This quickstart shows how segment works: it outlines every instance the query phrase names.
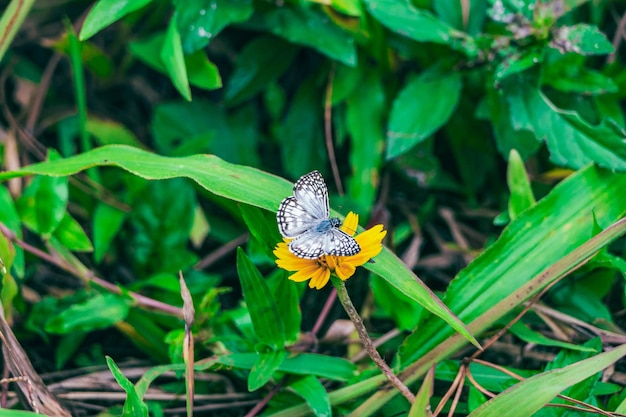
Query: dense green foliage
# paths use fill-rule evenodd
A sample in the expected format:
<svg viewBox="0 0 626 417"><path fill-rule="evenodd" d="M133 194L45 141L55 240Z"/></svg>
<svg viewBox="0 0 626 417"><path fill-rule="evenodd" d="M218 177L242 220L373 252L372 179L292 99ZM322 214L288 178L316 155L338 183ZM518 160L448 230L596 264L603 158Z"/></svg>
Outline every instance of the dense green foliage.
<svg viewBox="0 0 626 417"><path fill-rule="evenodd" d="M97 365L120 390L114 399L96 395L81 402L70 397L61 402L74 415L158 415L191 412L191 391L197 415L421 416L464 383L456 404L440 402L445 412L476 416L562 416L577 412L545 404L573 404L558 393L613 413L626 413L626 334L624 330L626 225L626 120L622 105L626 84L622 43L626 32L626 4L604 0L346 0L269 2L258 0L110 0L39 3L2 0L6 6L0 20L0 156L0 262L2 310L15 336L40 373L63 369L86 375ZM382 223L388 231L384 250L346 282L373 338L381 337L380 352L417 398L413 406L392 388L367 356L360 359L353 329L341 333L342 313L328 287L319 292L287 279L290 273L276 267L273 250L281 239L274 215L282 199L292 193L292 181L315 168L323 173L331 191L331 209L359 214L361 227ZM44 392L28 367L8 368L33 380L35 393ZM67 391L105 390L86 381ZM23 364L21 356L4 351L5 362ZM614 365L614 373L603 379L602 371ZM53 395L61 392L44 377ZM501 329L496 345L487 341Z"/></svg>

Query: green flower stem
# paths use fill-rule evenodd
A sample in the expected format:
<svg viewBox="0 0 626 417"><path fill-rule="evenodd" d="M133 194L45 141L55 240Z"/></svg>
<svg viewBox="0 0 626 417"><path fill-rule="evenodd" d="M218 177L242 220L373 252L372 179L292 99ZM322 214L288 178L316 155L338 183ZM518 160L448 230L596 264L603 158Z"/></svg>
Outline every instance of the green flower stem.
<svg viewBox="0 0 626 417"><path fill-rule="evenodd" d="M351 301L346 288L344 281L334 276L330 278L337 291L338 297L348 315L355 326L357 332L364 347L371 358L387 378L412 405L415 400L415 396L408 388L393 372L380 355L374 345L366 330L362 320Z"/></svg>

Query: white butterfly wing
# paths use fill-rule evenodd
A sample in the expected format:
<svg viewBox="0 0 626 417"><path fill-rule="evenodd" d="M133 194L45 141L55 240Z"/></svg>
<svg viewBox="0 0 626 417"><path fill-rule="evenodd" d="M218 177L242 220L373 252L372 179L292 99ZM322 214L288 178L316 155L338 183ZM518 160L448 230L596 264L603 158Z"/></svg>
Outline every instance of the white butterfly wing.
<svg viewBox="0 0 626 417"><path fill-rule="evenodd" d="M280 204L277 214L277 222L279 230L282 236L289 238L292 238L302 234L316 225L320 221L308 213L310 212L293 197L287 197Z"/></svg>
<svg viewBox="0 0 626 417"><path fill-rule="evenodd" d="M360 252L361 248L354 238L338 228L333 228L324 233L324 240L323 249L325 254L340 256L351 256Z"/></svg>
<svg viewBox="0 0 626 417"><path fill-rule="evenodd" d="M289 243L289 250L295 255L300 258L309 259L316 259L324 255L324 234L310 230L299 236Z"/></svg>
<svg viewBox="0 0 626 417"><path fill-rule="evenodd" d="M313 230L308 231L299 236L289 243L289 248L292 253L298 257L306 259L316 259L324 255L347 256L351 256L360 252L360 247L354 238L337 228L333 228L324 232L317 232Z"/></svg>
<svg viewBox="0 0 626 417"><path fill-rule="evenodd" d="M329 203L327 187L319 171L313 171L301 177L295 184L292 196L286 198L281 202L277 214L277 220L279 231L285 238L294 238L289 244L289 250L298 257L305 259L317 259L324 255L351 256L360 252L360 247L354 238L336 227L337 223L329 221Z"/></svg>
<svg viewBox="0 0 626 417"><path fill-rule="evenodd" d="M294 187L294 195L298 202L304 207L308 214L319 220L329 219L329 200L327 187L321 174L317 171L313 171L299 178Z"/></svg>

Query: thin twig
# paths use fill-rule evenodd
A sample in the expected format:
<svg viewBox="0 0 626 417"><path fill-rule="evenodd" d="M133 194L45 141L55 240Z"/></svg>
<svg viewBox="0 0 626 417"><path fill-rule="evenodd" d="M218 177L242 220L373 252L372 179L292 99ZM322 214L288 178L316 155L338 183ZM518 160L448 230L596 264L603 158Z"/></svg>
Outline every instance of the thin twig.
<svg viewBox="0 0 626 417"><path fill-rule="evenodd" d="M277 393L279 393L282 388L286 377L278 384L260 401L243 417L252 417L256 416Z"/></svg>
<svg viewBox="0 0 626 417"><path fill-rule="evenodd" d="M334 287L326 301L324 306L318 317L314 326L311 332L317 338L317 334L328 315L337 297L337 293Z"/></svg>
<svg viewBox="0 0 626 417"><path fill-rule="evenodd" d="M333 174L334 179L339 195L344 195L344 191L338 169L332 138L332 101L333 83L335 72L335 65L333 64L330 71L326 91L324 110L325 134L325 139L329 160Z"/></svg>
<svg viewBox="0 0 626 417"><path fill-rule="evenodd" d="M373 343L366 330L362 320L351 301L344 283L342 280L333 277L332 281L337 291L338 297L348 315L354 324L361 341L368 354L387 378L412 405L415 401L415 396L408 388L394 373L377 351Z"/></svg>
<svg viewBox="0 0 626 417"><path fill-rule="evenodd" d="M456 376L450 387L442 397L438 405L433 414L434 417L438 416L438 415L442 410L445 405L452 395L452 393L456 391L458 386L462 386L464 380L465 374L465 366L466 365L462 364L458 371Z"/></svg>
<svg viewBox="0 0 626 417"><path fill-rule="evenodd" d="M607 64L611 64L615 61L616 57L619 47L620 42L625 35L626 23L626 13L624 13L620 19L612 41L614 49L612 53L608 55L606 62Z"/></svg>
<svg viewBox="0 0 626 417"><path fill-rule="evenodd" d="M229 242L228 242L209 254L198 262L193 268L197 270L201 270L206 268L216 262L220 259L236 249L237 247L243 245L249 238L249 233L244 233L236 238Z"/></svg>

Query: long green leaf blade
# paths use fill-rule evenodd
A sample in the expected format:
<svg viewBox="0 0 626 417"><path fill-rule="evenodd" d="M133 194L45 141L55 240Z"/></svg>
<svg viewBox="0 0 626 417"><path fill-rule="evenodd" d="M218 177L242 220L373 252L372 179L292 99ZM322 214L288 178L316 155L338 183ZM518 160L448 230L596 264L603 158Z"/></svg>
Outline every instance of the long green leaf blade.
<svg viewBox="0 0 626 417"><path fill-rule="evenodd" d="M275 349L282 349L285 343L285 337L284 326L275 302L268 286L258 270L245 254L241 248L237 249L237 268L242 288L243 296L249 311L255 332L260 341Z"/></svg>
<svg viewBox="0 0 626 417"><path fill-rule="evenodd" d="M622 345L612 350L581 361L563 368L539 374L518 384L484 404L472 413L470 417L502 416L515 417L523 417L531 415L540 409L562 391L569 387L606 368L621 358L626 354L626 345Z"/></svg>
<svg viewBox="0 0 626 417"><path fill-rule="evenodd" d="M143 178L153 180L180 177L190 178L206 189L218 195L240 202L272 211L276 211L281 200L292 193L292 184L287 181L253 168L229 163L213 155L195 155L187 157L171 158L157 155L135 148L122 145L111 145L95 149L89 152L61 160L34 164L15 171L0 172L0 181L12 178L35 174L58 176L70 175L94 166L117 166ZM445 321L455 330L472 343L478 344L466 327L416 276L406 265L385 247L382 252L376 259L376 263L364 266L377 273L395 287Z"/></svg>

